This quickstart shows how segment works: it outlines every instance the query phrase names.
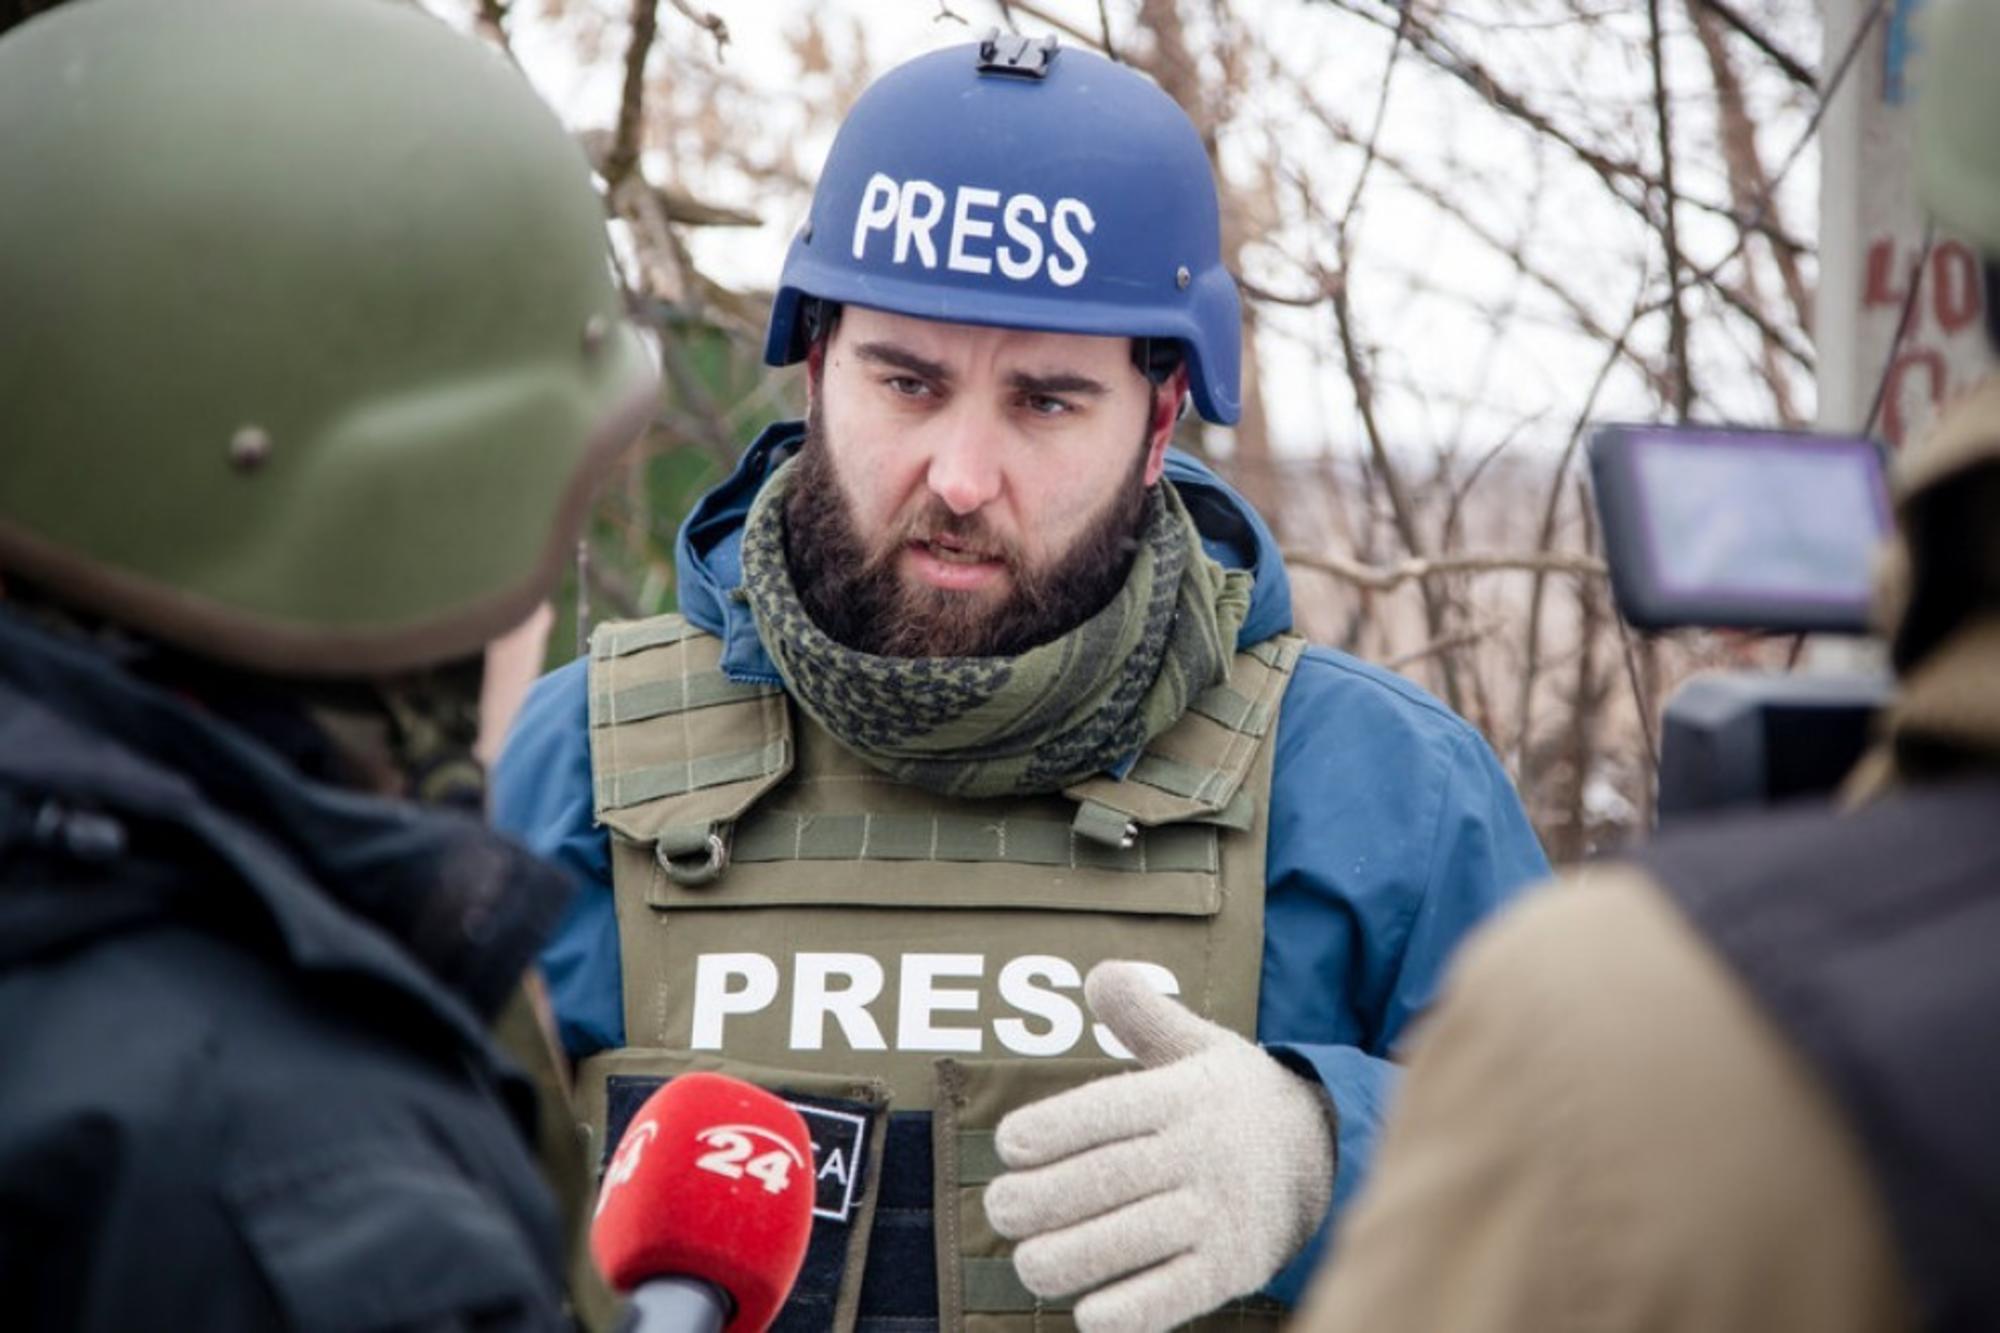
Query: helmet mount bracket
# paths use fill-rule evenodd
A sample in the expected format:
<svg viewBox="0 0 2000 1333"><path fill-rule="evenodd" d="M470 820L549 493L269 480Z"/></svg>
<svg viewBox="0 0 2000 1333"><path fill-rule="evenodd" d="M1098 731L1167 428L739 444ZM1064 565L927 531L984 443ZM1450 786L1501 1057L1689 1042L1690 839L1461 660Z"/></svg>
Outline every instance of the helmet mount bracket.
<svg viewBox="0 0 2000 1333"><path fill-rule="evenodd" d="M1035 40L1019 34L1003 33L997 28L989 28L977 47L978 72L1034 79L1045 79L1058 52L1057 39L1053 33Z"/></svg>

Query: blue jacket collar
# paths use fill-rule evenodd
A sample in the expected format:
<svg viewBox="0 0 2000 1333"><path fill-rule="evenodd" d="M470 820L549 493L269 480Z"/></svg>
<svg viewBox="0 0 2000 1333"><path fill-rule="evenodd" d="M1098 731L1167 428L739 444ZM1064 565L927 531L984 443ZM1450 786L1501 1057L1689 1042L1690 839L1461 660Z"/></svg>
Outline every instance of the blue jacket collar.
<svg viewBox="0 0 2000 1333"><path fill-rule="evenodd" d="M785 422L768 427L746 450L733 474L699 500L680 529L677 544L681 612L694 624L724 640L721 668L733 680L778 683L778 672L759 639L747 602L741 597L741 533L754 497L773 471L793 453L805 434L802 422ZM1276 541L1261 516L1214 472L1189 455L1170 450L1165 471L1195 519L1209 554L1227 567L1249 569L1255 573L1250 611L1239 634L1239 646L1254 644L1292 627L1289 585Z"/></svg>

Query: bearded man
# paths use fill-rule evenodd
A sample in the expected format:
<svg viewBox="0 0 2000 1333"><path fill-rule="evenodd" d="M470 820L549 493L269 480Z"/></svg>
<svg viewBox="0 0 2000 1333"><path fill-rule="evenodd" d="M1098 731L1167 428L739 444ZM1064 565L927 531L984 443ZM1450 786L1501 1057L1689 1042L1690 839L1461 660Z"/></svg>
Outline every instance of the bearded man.
<svg viewBox="0 0 2000 1333"><path fill-rule="evenodd" d="M1407 681L1294 637L1282 560L1263 521L1213 473L1168 448L1185 401L1217 424L1237 419L1241 327L1236 285L1220 261L1217 193L1199 134L1176 105L1141 75L1085 52L999 36L921 57L879 79L845 121L783 273L766 351L773 364L806 362L809 418L767 430L679 534L680 614L599 629L589 656L540 682L498 767L497 817L588 886L543 960L600 1162L639 1099L678 1071L719 1068L782 1091L813 1125L820 1193L812 1250L781 1327L1158 1328L1207 1316L1259 1323L1281 1315L1365 1170L1395 1077L1389 1057L1462 934L1546 867L1513 791L1477 733Z"/></svg>

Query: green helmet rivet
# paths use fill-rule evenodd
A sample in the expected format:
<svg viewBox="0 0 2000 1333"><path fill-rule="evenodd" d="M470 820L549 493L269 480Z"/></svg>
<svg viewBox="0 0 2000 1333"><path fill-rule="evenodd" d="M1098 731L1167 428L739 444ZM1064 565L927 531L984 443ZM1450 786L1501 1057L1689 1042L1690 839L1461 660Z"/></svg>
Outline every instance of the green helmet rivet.
<svg viewBox="0 0 2000 1333"><path fill-rule="evenodd" d="M231 440L229 447L229 461L237 470L246 472L258 469L268 458L273 445L269 433L257 426L247 426L237 431Z"/></svg>
<svg viewBox="0 0 2000 1333"><path fill-rule="evenodd" d="M1188 288L1191 282L1191 273L1188 267L1184 265L1178 268L1176 272L1176 284L1178 288L1184 290Z"/></svg>
<svg viewBox="0 0 2000 1333"><path fill-rule="evenodd" d="M581 338L583 353L589 357L595 357L604 347L610 332L609 322L603 316L593 315L586 322L583 328Z"/></svg>

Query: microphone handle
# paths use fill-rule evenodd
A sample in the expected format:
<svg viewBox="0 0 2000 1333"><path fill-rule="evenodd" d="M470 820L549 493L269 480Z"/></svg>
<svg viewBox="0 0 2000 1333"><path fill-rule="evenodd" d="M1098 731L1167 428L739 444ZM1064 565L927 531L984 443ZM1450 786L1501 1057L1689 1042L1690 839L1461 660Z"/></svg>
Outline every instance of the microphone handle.
<svg viewBox="0 0 2000 1333"><path fill-rule="evenodd" d="M630 1294L623 1314L616 1327L618 1333L719 1333L732 1315L733 1302L720 1288L702 1279L683 1276L664 1276L643 1281Z"/></svg>

